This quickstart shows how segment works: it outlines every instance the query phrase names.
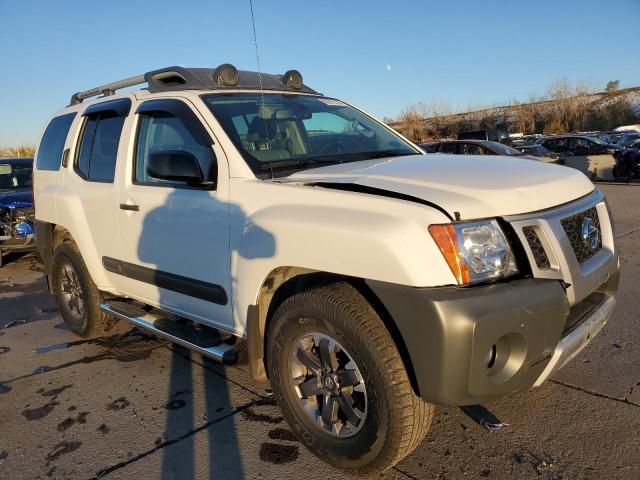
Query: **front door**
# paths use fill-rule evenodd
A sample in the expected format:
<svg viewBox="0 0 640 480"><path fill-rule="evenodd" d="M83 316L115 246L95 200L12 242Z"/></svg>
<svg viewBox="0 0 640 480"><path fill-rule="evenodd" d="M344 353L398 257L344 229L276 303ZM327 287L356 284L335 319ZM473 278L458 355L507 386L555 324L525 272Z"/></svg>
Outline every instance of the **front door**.
<svg viewBox="0 0 640 480"><path fill-rule="evenodd" d="M186 100L174 99L144 101L136 110L134 147L119 194L119 224L123 259L104 259L105 269L119 272L121 289L139 300L214 326L228 329L232 327L229 242L228 183L228 170L224 153L216 146L198 114ZM147 168L150 155L160 151L183 151L195 156L207 182L198 185L172 180L161 180L150 175Z"/></svg>

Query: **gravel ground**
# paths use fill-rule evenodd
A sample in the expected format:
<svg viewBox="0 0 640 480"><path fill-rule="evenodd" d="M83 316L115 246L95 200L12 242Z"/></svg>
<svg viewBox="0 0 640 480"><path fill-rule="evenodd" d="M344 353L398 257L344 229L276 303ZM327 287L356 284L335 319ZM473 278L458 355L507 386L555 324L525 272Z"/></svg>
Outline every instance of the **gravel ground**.
<svg viewBox="0 0 640 480"><path fill-rule="evenodd" d="M65 327L49 294L36 256L15 256L0 271L0 478L13 479L129 479L219 479L346 478L343 474L318 461L296 441L270 397L268 385L255 383L242 367L223 367L134 329L123 337L109 337L88 341L75 338ZM616 234L623 265L618 308L613 319L579 357L540 388L486 406L508 426L493 434L483 430L459 409L439 407L427 439L411 456L381 477L391 479L436 479L481 478L506 479L640 479L640 311L636 303L640 295L640 186L603 185L616 219Z"/></svg>

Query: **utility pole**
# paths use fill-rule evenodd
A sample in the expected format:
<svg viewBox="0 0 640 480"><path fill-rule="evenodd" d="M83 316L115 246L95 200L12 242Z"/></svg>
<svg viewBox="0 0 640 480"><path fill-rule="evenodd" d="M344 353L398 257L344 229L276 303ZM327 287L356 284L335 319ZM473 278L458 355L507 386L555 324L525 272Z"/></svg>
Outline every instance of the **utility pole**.
<svg viewBox="0 0 640 480"><path fill-rule="evenodd" d="M18 138L18 134L16 131L15 135L16 141L16 155L17 157L21 157L21 150Z"/></svg>

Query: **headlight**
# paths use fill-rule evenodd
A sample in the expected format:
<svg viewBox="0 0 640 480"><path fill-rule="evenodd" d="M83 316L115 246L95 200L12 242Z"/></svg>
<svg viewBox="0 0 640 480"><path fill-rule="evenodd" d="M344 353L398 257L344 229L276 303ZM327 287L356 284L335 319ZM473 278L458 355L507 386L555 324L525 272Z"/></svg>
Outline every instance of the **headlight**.
<svg viewBox="0 0 640 480"><path fill-rule="evenodd" d="M518 272L514 256L510 246L496 220L484 221L431 225L429 231L441 251L459 284L464 285L511 276Z"/></svg>

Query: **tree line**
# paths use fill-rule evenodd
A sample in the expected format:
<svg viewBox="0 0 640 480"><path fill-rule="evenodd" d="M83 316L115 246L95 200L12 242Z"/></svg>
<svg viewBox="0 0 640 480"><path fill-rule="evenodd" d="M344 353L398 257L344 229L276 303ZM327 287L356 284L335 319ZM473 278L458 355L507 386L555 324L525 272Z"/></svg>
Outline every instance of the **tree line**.
<svg viewBox="0 0 640 480"><path fill-rule="evenodd" d="M394 119L385 118L386 122L414 141L456 137L457 133L461 131L487 129L501 129L512 133L519 132L525 134L550 134L592 131L608 131L622 125L640 123L640 112L634 111L634 103L629 99L634 95L640 100L640 88L619 90L619 81L609 81L604 92L597 93L585 82L573 83L564 78L555 80L542 97L530 96L527 102L512 101L509 105L497 107L471 107L462 113L455 113L449 104L443 101L419 102L409 105Z"/></svg>

